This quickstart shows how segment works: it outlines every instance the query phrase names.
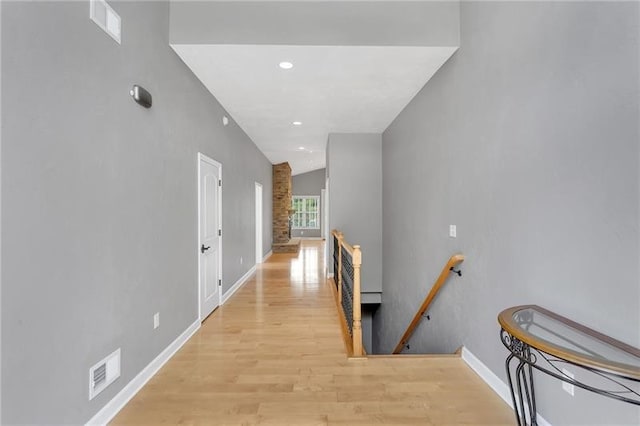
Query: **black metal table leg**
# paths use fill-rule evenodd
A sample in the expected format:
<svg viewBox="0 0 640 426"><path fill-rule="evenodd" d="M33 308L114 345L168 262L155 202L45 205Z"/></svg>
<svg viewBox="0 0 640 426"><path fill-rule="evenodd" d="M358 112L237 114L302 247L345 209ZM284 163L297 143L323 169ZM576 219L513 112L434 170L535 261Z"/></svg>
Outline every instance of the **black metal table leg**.
<svg viewBox="0 0 640 426"><path fill-rule="evenodd" d="M518 409L522 426L528 426L527 417L527 413L524 407L524 399L523 380L524 378L522 372L525 366L524 361L520 359L518 365L516 369L516 377L518 398L519 402Z"/></svg>
<svg viewBox="0 0 640 426"><path fill-rule="evenodd" d="M529 362L521 361L520 375L522 379L519 391L521 394L521 402L523 390L527 405L529 418L531 426L537 426L537 414L535 410L535 397L533 387L533 378L531 368ZM527 417L523 404L521 408L523 412L523 418Z"/></svg>
<svg viewBox="0 0 640 426"><path fill-rule="evenodd" d="M516 419L518 426L522 426L520 419L519 413L518 411L514 386L511 370L511 362L516 356L512 353L506 358L505 365L511 395Z"/></svg>
<svg viewBox="0 0 640 426"><path fill-rule="evenodd" d="M535 392L533 374L532 361L531 357L530 348L527 348L527 356L529 360L527 367L528 371L529 379L529 386L530 392L528 401L529 403L529 407L532 418L532 425L537 426L537 411L535 397Z"/></svg>
<svg viewBox="0 0 640 426"><path fill-rule="evenodd" d="M516 420L517 426L537 426L537 416L532 363L535 362L535 357L531 354L530 347L526 344L511 336L502 334L503 342L511 351L506 360L505 364ZM511 364L514 359L518 359L518 364L514 372Z"/></svg>

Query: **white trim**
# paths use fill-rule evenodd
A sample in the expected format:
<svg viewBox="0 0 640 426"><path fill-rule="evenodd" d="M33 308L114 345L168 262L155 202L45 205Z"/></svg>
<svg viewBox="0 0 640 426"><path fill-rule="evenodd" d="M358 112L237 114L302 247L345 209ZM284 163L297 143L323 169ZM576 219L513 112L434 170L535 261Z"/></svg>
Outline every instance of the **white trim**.
<svg viewBox="0 0 640 426"><path fill-rule="evenodd" d="M325 214L324 207L326 200L326 189L322 187L320 195L320 228L320 235L324 238L326 224L325 221Z"/></svg>
<svg viewBox="0 0 640 426"><path fill-rule="evenodd" d="M86 425L105 425L113 419L118 413L160 369L189 339L200 327L201 323L199 318L193 323L168 346L135 377L86 423Z"/></svg>
<svg viewBox="0 0 640 426"><path fill-rule="evenodd" d="M324 262L326 266L327 272L329 269L329 263L331 262L332 258L331 254L333 249L331 235L331 228L329 218L330 195L329 188L330 179L326 175L325 184L325 198L324 203L321 207L323 211L323 217L321 223L324 223L324 235L326 242L324 249Z"/></svg>
<svg viewBox="0 0 640 426"><path fill-rule="evenodd" d="M273 251L271 250L263 257L262 262L264 263L273 253Z"/></svg>
<svg viewBox="0 0 640 426"><path fill-rule="evenodd" d="M255 225L256 229L255 236L255 263L257 264L262 263L263 245L263 228L264 224L263 217L263 186L259 182L255 182ZM260 197L258 197L258 189L260 194Z"/></svg>
<svg viewBox="0 0 640 426"><path fill-rule="evenodd" d="M327 278L332 278L334 277L334 273L332 272L328 272L327 274Z"/></svg>
<svg viewBox="0 0 640 426"><path fill-rule="evenodd" d="M245 284L248 279L254 274L256 270L256 266L255 265L249 269L243 276L238 279L230 289L226 291L222 297L221 305L227 302L236 291Z"/></svg>
<svg viewBox="0 0 640 426"><path fill-rule="evenodd" d="M198 319L202 322L201 307L201 270L202 266L200 249L201 241L201 181L201 153L197 153L197 160L196 175L197 183L197 204L196 208L197 212L197 242L196 246L197 266L197 299Z"/></svg>
<svg viewBox="0 0 640 426"><path fill-rule="evenodd" d="M2 8L0 5L0 77L2 73L2 62L1 47L2 45L1 40L1 36ZM0 388L0 423L2 418L2 396L1 385ZM2 290L2 283L0 278L0 301L0 306L2 306ZM1 101L0 104L0 130L2 127L2 114ZM1 347L2 338L2 334L1 317L0 319L0 349ZM0 133L0 161L1 159L2 146L2 142L1 131ZM1 248L0 251L0 276L1 278L2 263ZM0 367L0 383L2 383L2 373ZM0 351L0 366L2 365L2 361L1 350ZM2 213L1 215L2 210L0 207L0 224L2 223L1 219ZM0 99L2 99L1 94L1 83L0 86ZM1 226L0 227L0 238L2 234ZM0 183L0 189L2 186ZM2 199L0 195L0 200ZM0 194L1 196L1 189ZM0 206L1 208L1 201Z"/></svg>
<svg viewBox="0 0 640 426"><path fill-rule="evenodd" d="M466 364L479 375L481 379L513 409L513 404L510 391L508 385L504 382L473 354L465 347L463 345L461 357ZM552 425L538 413L537 416L537 421L539 426L550 426Z"/></svg>
<svg viewBox="0 0 640 426"><path fill-rule="evenodd" d="M201 306L201 254L200 250L201 244L201 231L200 226L201 222L200 209L201 196L200 167L202 161L203 161L218 167L218 180L222 181L222 164L199 152L197 155L197 238L198 242L196 246L197 264L197 272L198 276L197 281L198 303L198 317L202 323L205 318L202 317ZM221 235L218 240L219 263L218 268L218 279L221 284L223 277L222 275L223 249L222 240L223 236ZM218 213L219 229L223 229L222 220L222 186L218 186ZM218 306L222 305L222 286L218 289L219 299Z"/></svg>

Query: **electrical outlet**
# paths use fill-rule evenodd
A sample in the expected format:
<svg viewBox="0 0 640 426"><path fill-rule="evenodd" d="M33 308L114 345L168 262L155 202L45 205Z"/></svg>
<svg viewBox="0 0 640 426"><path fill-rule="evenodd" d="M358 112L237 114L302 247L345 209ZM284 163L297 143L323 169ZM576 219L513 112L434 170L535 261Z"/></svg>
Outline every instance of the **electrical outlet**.
<svg viewBox="0 0 640 426"><path fill-rule="evenodd" d="M449 228L449 237L454 238L458 237L457 236L457 229L456 225L450 225Z"/></svg>
<svg viewBox="0 0 640 426"><path fill-rule="evenodd" d="M566 392L570 394L572 396L574 396L575 389L574 385L563 381L562 384L562 389ZM575 378L574 374L565 369L562 369L562 373L567 377L571 379Z"/></svg>
<svg viewBox="0 0 640 426"><path fill-rule="evenodd" d="M160 323L160 321L159 312L158 312L154 314L153 319L154 329L156 329L159 327Z"/></svg>
<svg viewBox="0 0 640 426"><path fill-rule="evenodd" d="M243 258L241 255L240 259L240 263L242 266L243 262Z"/></svg>

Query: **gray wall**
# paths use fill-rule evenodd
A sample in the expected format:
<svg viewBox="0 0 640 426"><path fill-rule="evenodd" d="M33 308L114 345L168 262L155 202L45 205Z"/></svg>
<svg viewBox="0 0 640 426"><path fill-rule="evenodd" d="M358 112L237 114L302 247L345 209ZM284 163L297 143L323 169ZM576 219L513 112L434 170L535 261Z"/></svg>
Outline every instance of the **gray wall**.
<svg viewBox="0 0 640 426"><path fill-rule="evenodd" d="M2 379L2 316L0 311L0 424L2 421L2 385L1 387ZM2 186L1 181L2 181L1 177L2 175L1 171L2 143L2 132L0 131L0 242L2 237L2 221L1 219L2 215L1 202L2 204L1 190ZM2 8L0 4L0 82L2 78ZM1 251L2 244L0 244L0 309L2 305L2 258ZM2 84L0 84L0 129L2 128L2 104L1 100L2 98Z"/></svg>
<svg viewBox="0 0 640 426"><path fill-rule="evenodd" d="M458 46L459 36L459 1L430 1L424 2L408 1L375 1L371 2L353 1L244 1L240 2L232 1L216 2L171 0L171 42L175 44L190 44L194 43L215 44L328 45L383 46L395 45L408 46Z"/></svg>
<svg viewBox="0 0 640 426"><path fill-rule="evenodd" d="M0 424L2 421L2 367L2 316L0 311ZM2 198L1 195L2 181L1 177L2 175L1 171L2 143L2 132L0 131L0 242L2 234L1 227L2 222L1 218L2 214L1 203ZM0 4L0 80L1 82L2 70L2 8ZM0 244L0 309L2 305L2 259L1 250L2 244ZM0 129L2 128L2 102L0 101ZM2 100L2 84L0 84L0 100Z"/></svg>
<svg viewBox="0 0 640 426"><path fill-rule="evenodd" d="M361 310L362 320L362 329L363 345L367 354L376 354L373 351L375 346L376 346L373 340L375 336L373 329L373 324L375 315L380 304L362 304Z"/></svg>
<svg viewBox="0 0 640 426"><path fill-rule="evenodd" d="M383 134L383 303L375 318L379 351L390 352L449 256L457 251L466 254L462 278L452 278L431 309L431 322L423 322L411 342L411 352L452 352L462 343L504 381L505 350L499 341L496 317L503 308L519 304L538 304L633 345L640 346L639 197L639 4L635 2L463 2L461 8L461 46ZM560 382L543 379L536 387L540 413L554 424L639 424L638 408L578 390L573 398L561 390ZM457 224L458 239L448 238L448 224Z"/></svg>
<svg viewBox="0 0 640 426"><path fill-rule="evenodd" d="M80 424L90 418L197 318L197 154L198 150L223 164L223 275L225 291L252 266L255 254L254 181L262 183L264 190L265 253L271 245L271 165L233 120L226 128L220 123L224 110L168 46L169 2L110 2L122 18L123 45L116 44L89 19L89 2L2 3L2 231L2 424ZM118 347L122 348L122 376L98 397L88 402L88 368ZM127 93L134 82L143 85L153 94L154 106L148 110L135 104ZM152 314L161 312L160 329L153 330Z"/></svg>
<svg viewBox="0 0 640 426"><path fill-rule="evenodd" d="M382 185L381 134L330 134L328 139L327 162L329 181L329 230L338 229L342 231L348 243L361 245L362 253L362 292L380 292L382 288ZM331 270L333 265L329 262Z"/></svg>
<svg viewBox="0 0 640 426"><path fill-rule="evenodd" d="M324 168L313 171L296 175L292 177L292 195L308 195L321 196L321 190L325 188L326 171ZM321 237L321 229L313 230L292 230L292 237ZM322 224L322 205L320 205L319 224Z"/></svg>

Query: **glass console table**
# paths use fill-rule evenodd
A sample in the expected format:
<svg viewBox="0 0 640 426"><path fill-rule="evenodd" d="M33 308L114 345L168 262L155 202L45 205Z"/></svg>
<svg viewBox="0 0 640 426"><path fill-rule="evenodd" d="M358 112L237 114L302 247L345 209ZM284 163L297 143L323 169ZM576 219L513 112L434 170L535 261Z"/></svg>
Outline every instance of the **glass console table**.
<svg viewBox="0 0 640 426"><path fill-rule="evenodd" d="M502 328L500 336L503 344L510 352L505 363L515 413L518 425L537 425L535 393L533 378L533 368L578 387L628 403L640 405L640 350L533 304L507 308L499 314L498 321ZM571 365L573 370L580 372L577 380L562 370L565 365Z"/></svg>

